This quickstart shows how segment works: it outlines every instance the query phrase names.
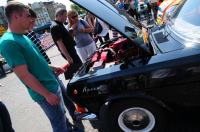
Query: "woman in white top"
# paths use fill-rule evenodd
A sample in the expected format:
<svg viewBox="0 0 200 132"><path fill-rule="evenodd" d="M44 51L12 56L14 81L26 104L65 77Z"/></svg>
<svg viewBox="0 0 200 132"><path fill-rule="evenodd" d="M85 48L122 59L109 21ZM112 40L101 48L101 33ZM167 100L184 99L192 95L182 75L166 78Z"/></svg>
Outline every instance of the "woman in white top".
<svg viewBox="0 0 200 132"><path fill-rule="evenodd" d="M68 12L68 17L69 23L67 27L70 33L71 33L75 40L76 44L75 48L77 53L79 56L83 64L84 63L85 63L87 58L93 53L96 51L96 45L93 39L90 35L89 33L93 32L94 28L89 25L86 21L82 19L78 19L78 13L76 11L72 10Z"/></svg>

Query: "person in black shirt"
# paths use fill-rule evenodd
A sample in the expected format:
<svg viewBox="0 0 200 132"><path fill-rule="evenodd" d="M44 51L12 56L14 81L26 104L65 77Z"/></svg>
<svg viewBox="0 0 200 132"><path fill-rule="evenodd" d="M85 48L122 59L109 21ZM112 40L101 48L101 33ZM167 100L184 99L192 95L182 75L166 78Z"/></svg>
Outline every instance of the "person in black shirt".
<svg viewBox="0 0 200 132"><path fill-rule="evenodd" d="M12 126L12 124L11 120L10 115L4 103L0 101L0 132L15 132Z"/></svg>
<svg viewBox="0 0 200 132"><path fill-rule="evenodd" d="M52 24L51 29L51 34L53 39L55 43L58 48L58 49L61 53L62 56L67 60L70 65L70 66L66 72L64 73L65 75L65 79L70 79L74 76L73 75L78 69L82 64L82 63L79 57L76 52L75 47L74 47L76 44L74 40L70 34L64 26L63 24L66 22L67 16L67 10L62 8L60 8L56 10L55 17L56 15L55 19Z"/></svg>
<svg viewBox="0 0 200 132"><path fill-rule="evenodd" d="M82 64L82 63L75 49L75 46L76 44L74 40L71 35L64 26L65 21L66 23L67 15L67 10L62 8L58 8L60 9L57 9L55 15L55 19L52 24L51 27L51 34L54 41L54 42L58 48L58 49L61 53L62 56L67 60L70 65L70 66L65 73L65 78L67 79L71 79L73 75L78 69ZM91 113L81 114L76 112L74 108L71 105L71 109L67 109L71 111L70 113L74 112L74 116L72 116L73 119L77 121L77 120L84 119L95 119L94 117L90 117L94 115ZM78 104L75 105L79 106Z"/></svg>

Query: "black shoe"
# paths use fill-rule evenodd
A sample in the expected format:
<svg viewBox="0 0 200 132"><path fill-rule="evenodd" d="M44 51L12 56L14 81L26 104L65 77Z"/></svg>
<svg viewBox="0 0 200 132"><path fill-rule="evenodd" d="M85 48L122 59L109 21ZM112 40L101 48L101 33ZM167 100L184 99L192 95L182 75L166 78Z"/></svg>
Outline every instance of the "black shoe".
<svg viewBox="0 0 200 132"><path fill-rule="evenodd" d="M0 73L0 78L6 77L6 74L2 73L1 75Z"/></svg>
<svg viewBox="0 0 200 132"><path fill-rule="evenodd" d="M69 132L84 132L84 130L82 130L76 126L70 123L70 127L68 128Z"/></svg>

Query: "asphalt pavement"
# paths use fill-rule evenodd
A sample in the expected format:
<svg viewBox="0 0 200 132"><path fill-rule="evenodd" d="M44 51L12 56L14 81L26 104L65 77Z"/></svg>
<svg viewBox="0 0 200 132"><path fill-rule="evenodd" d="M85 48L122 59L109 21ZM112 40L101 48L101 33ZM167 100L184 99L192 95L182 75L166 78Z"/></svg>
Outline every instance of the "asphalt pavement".
<svg viewBox="0 0 200 132"><path fill-rule="evenodd" d="M25 87L22 83L13 72L7 73L6 77L0 79L0 100L4 102L8 109L10 113L11 119L13 124L13 128L14 128L16 132L52 132L51 126L50 123L41 109L38 104L33 101L32 100L27 91ZM65 64L66 62L60 54L56 46L52 46L47 52L47 53L51 60L53 65L61 66ZM89 121L82 121L81 123L83 124L84 130L86 132L98 132L98 130L92 127L92 126ZM65 80L63 75L60 75L61 80L62 79L64 84L67 85L68 80ZM71 118L68 115L68 113L65 114L70 118L70 122L72 122Z"/></svg>

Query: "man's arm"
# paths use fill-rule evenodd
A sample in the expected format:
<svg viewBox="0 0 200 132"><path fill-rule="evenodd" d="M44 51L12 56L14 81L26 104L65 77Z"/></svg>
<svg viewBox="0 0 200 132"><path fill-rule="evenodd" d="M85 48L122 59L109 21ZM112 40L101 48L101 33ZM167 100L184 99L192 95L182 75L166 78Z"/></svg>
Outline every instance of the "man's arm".
<svg viewBox="0 0 200 132"><path fill-rule="evenodd" d="M59 39L57 42L58 46L60 49L62 53L63 55L64 53L64 57L65 56L67 60L70 65L73 64L73 60L69 54L66 48L65 47L63 42L62 39Z"/></svg>
<svg viewBox="0 0 200 132"><path fill-rule="evenodd" d="M56 42L61 52L65 57L67 60L69 64L73 64L73 60L69 54L66 48L65 47L64 42L63 44L62 33L63 32L62 28L58 25L54 26L51 28L51 33L53 40L54 38L55 44Z"/></svg>
<svg viewBox="0 0 200 132"><path fill-rule="evenodd" d="M33 90L41 95L46 99L48 103L52 105L56 105L58 104L60 100L59 97L58 97L54 94L50 92L35 78L28 70L26 65L20 65L18 66L13 68L13 70L18 77L29 87Z"/></svg>

